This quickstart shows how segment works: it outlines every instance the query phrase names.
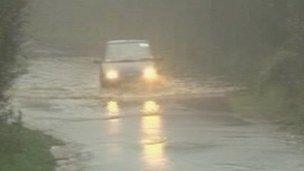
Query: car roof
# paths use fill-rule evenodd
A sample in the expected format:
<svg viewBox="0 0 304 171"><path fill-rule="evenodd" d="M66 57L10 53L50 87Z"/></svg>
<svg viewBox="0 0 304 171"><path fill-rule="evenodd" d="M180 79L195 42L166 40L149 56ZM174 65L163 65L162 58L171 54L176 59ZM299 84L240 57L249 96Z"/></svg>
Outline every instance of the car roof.
<svg viewBox="0 0 304 171"><path fill-rule="evenodd" d="M112 40L107 42L107 44L113 44L128 43L150 43L146 40L141 40L131 39L129 40Z"/></svg>

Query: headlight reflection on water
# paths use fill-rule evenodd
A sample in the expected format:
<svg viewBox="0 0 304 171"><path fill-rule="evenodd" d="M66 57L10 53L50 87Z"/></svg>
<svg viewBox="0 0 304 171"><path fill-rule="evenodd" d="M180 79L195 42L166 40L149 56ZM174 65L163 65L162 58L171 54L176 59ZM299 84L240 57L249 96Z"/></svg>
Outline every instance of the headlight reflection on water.
<svg viewBox="0 0 304 171"><path fill-rule="evenodd" d="M154 115L156 114L160 114L160 105L159 105L154 101L146 101L143 105L142 113L147 116L145 116L141 117L141 140L143 151L143 159L145 163L145 167L148 167L148 169L155 170L164 170L167 160L167 158L165 154L165 146L166 140L164 136L163 124L161 115Z"/></svg>
<svg viewBox="0 0 304 171"><path fill-rule="evenodd" d="M159 105L154 101L145 101L143 105L142 112L145 115L147 115L160 114L160 105Z"/></svg>
<svg viewBox="0 0 304 171"><path fill-rule="evenodd" d="M109 119L110 119L108 123L108 127L107 128L109 133L112 134L116 134L120 132L120 122L121 122L119 118L120 116L120 110L119 105L117 101L111 101L107 102L107 107L106 105L107 112L106 114Z"/></svg>
<svg viewBox="0 0 304 171"><path fill-rule="evenodd" d="M155 101L150 100L146 101L142 104L140 112L143 114L140 118L139 125L136 123L127 123L129 124L133 124L139 127L140 134L139 135L139 139L141 147L141 158L143 162L143 170L157 170L159 171L166 170L168 166L168 160L165 149L166 145L166 140L164 130L163 119L161 113L161 106ZM129 129L122 129L122 119L119 119L122 109L117 101L110 101L106 103L107 116L111 119L106 122L106 128L109 135L114 136L112 135L120 136L121 133L128 133ZM109 150L116 152L123 147L119 145L114 148Z"/></svg>
<svg viewBox="0 0 304 171"><path fill-rule="evenodd" d="M107 110L109 115L119 115L119 109L118 102L114 101L109 101L107 104Z"/></svg>

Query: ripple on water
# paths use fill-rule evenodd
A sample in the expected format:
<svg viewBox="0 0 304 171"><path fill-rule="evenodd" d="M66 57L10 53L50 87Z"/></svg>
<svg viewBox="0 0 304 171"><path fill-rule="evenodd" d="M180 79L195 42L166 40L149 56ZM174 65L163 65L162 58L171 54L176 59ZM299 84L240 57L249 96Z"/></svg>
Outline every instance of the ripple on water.
<svg viewBox="0 0 304 171"><path fill-rule="evenodd" d="M132 84L116 88L108 89L101 89L100 94L100 98L135 98L156 97L154 98L161 97L174 97L172 98L180 97L191 96L189 97L197 96L217 94L221 94L232 89L231 87L214 87L207 84L198 83L194 81L175 79L170 79L164 83L160 86L150 87L146 87L142 85L136 84Z"/></svg>
<svg viewBox="0 0 304 171"><path fill-rule="evenodd" d="M30 98L59 99L85 99L128 98L141 98L152 97L159 98L197 96L222 93L232 88L224 88L213 78L203 76L199 77L190 76L179 78L170 77L162 79L162 84L157 86L149 86L138 83L132 83L109 89L100 88L99 81L99 72L100 66L92 62L94 58L75 57L75 58L62 57L60 58L37 58L29 59L28 73L18 78L10 92L17 95L20 98Z"/></svg>

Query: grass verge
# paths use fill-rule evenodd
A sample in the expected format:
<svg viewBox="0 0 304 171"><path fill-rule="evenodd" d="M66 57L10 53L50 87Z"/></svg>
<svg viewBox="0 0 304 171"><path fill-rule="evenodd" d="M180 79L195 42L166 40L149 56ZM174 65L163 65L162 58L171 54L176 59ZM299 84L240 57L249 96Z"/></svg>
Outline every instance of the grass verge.
<svg viewBox="0 0 304 171"><path fill-rule="evenodd" d="M235 92L229 95L229 104L231 109L235 112L239 113L245 117L265 119L280 126L280 129L288 130L296 134L300 134L304 135L304 108L303 104L304 100L303 97L303 93L300 93L295 96L289 96L288 94L289 92L283 89L276 87L272 87L267 89L261 93L257 93L253 91L248 90L248 91Z"/></svg>
<svg viewBox="0 0 304 171"><path fill-rule="evenodd" d="M47 136L38 131L28 130L30 129L25 128L20 124L6 124L0 123L0 170L7 171L22 171L26 170L31 171L50 171L54 170L55 165L55 161L49 150L52 145L57 145L62 144L58 141L49 136Z"/></svg>

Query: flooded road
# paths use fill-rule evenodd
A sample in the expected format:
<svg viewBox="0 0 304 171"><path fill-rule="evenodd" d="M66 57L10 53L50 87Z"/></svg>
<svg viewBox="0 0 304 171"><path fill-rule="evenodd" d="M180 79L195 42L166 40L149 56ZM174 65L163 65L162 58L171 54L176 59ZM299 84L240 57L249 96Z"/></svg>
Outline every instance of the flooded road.
<svg viewBox="0 0 304 171"><path fill-rule="evenodd" d="M184 30L185 33L196 31L195 24L200 17L187 16L192 8L187 9L183 6L189 3L185 1L178 5L160 1L159 6L151 7L147 1L143 3L143 10L126 10L125 6L132 7L140 7L127 1L73 0L30 0L25 10L24 40L21 49L21 54L28 57L23 60L26 66L27 72L16 79L10 91L11 99L15 109L22 113L24 123L27 127L40 130L63 141L67 145L60 147L54 147L50 150L56 156L59 171L66 171L82 170L89 171L112 170L182 171L187 170L228 171L304 171L304 151L291 139L289 134L277 131L277 126L255 120L246 120L239 117L225 107L224 96L225 92L232 90L205 76L194 77L190 74L183 77L165 78L164 84L160 87L149 89L137 84L132 84L117 89L107 90L99 88L99 65L104 40L133 35L135 37L144 37L148 34L161 54L167 54L167 59L171 60L171 69L184 73L184 69L174 66L180 62L189 69L193 66L183 63L189 60L185 54L184 59L173 58L179 48L187 50L187 43L194 42L197 38L179 34L184 31L181 26L190 25L189 29ZM170 25L171 18L178 17L184 14L188 19L178 25ZM174 43L177 37L185 38L184 44ZM177 11L170 11L174 5ZM163 9L158 12L152 9ZM208 48L202 50L208 52ZM190 53L195 56L199 54Z"/></svg>
<svg viewBox="0 0 304 171"><path fill-rule="evenodd" d="M94 57L72 57L74 58L50 56L27 58L28 72L17 79L10 92L12 96L14 107L22 112L25 125L31 128L40 130L63 141L66 145L62 147L54 147L52 150L57 157L58 170L87 170L91 171L104 170L158 170L162 171L179 170L217 170L234 171L261 170L270 171L287 170L300 171L304 170L304 154L297 145L287 139L288 134L277 132L276 126L256 121L248 121L241 119L234 114L221 107L221 101L223 94L227 89L210 86L207 78L204 84L197 83L192 79L178 79L168 78L166 84L161 88L148 92L135 84L130 87L111 90L100 89L98 80L99 66Z"/></svg>

